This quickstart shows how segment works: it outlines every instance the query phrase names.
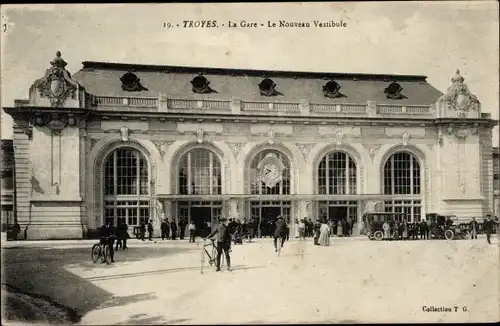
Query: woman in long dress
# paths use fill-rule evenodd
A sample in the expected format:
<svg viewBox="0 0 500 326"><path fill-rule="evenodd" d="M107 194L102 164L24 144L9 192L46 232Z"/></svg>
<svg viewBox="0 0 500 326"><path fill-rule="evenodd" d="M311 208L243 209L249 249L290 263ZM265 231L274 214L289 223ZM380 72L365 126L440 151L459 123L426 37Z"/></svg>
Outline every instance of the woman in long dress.
<svg viewBox="0 0 500 326"><path fill-rule="evenodd" d="M321 225L320 230L319 245L324 246L329 246L330 244L330 228L327 223L326 221L323 221Z"/></svg>
<svg viewBox="0 0 500 326"><path fill-rule="evenodd" d="M339 220L337 223L337 236L342 237L343 235L343 231L342 220Z"/></svg>
<svg viewBox="0 0 500 326"><path fill-rule="evenodd" d="M299 221L300 220L296 219L294 225L294 238L298 238L300 237L299 230Z"/></svg>

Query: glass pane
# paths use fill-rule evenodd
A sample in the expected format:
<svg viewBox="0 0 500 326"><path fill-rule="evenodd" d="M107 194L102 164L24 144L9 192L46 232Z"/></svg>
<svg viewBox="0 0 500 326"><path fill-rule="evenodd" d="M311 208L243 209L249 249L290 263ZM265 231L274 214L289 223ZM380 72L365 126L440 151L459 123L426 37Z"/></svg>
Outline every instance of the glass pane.
<svg viewBox="0 0 500 326"><path fill-rule="evenodd" d="M138 220L138 212L137 208L129 208L128 211L128 215L127 224L130 226L137 226L139 225Z"/></svg>
<svg viewBox="0 0 500 326"><path fill-rule="evenodd" d="M349 194L356 194L357 190L356 179L356 166L352 158L345 153L341 152L330 152L320 162L318 170L318 190L320 194L336 194L340 195L347 194L349 189Z"/></svg>
<svg viewBox="0 0 500 326"><path fill-rule="evenodd" d="M179 167L178 180L179 178L179 194L184 195L190 194L197 195L214 195L221 194L222 182L222 175L221 164L216 154L209 150L205 149L193 149L183 156L180 162Z"/></svg>

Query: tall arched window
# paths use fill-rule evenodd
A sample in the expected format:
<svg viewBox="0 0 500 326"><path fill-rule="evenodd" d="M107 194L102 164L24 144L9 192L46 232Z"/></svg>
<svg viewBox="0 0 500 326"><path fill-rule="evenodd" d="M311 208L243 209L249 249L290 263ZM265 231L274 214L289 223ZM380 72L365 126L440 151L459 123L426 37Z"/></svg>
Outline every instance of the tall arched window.
<svg viewBox="0 0 500 326"><path fill-rule="evenodd" d="M197 231L200 235L207 231L207 222L215 223L221 215L222 211L222 200L204 200L202 196L211 195L222 195L222 172L220 160L216 154L209 149L201 148L196 148L191 150L182 156L177 167L178 175L178 185L177 194L184 195L196 196L177 203L177 218L186 222L193 221Z"/></svg>
<svg viewBox="0 0 500 326"><path fill-rule="evenodd" d="M104 204L105 220L112 220L115 226L119 220L123 220L130 226L139 226L141 219L148 220L150 215L149 207L150 193L148 163L144 155L134 148L123 147L115 150L109 154L105 161L104 172Z"/></svg>
<svg viewBox="0 0 500 326"><path fill-rule="evenodd" d="M384 166L383 176L384 194L387 195L398 196L399 198L384 202L385 210L389 212L405 213L408 217L408 222L421 220L421 179L420 164L413 154L406 152L397 152L390 156Z"/></svg>
<svg viewBox="0 0 500 326"><path fill-rule="evenodd" d="M335 221L344 220L357 221L358 201L335 200L335 195L353 195L357 193L357 182L356 165L353 159L346 153L339 151L333 151L324 156L318 167L317 175L318 193L322 195L333 195L331 201L321 201L318 203L319 207L318 218L327 218Z"/></svg>

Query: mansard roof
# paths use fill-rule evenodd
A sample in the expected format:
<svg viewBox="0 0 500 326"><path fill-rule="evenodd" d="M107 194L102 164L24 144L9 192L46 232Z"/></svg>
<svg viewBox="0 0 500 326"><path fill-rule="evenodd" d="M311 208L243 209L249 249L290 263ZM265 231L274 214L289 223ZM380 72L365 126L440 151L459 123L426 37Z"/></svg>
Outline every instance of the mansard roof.
<svg viewBox="0 0 500 326"><path fill-rule="evenodd" d="M413 75L335 73L237 69L177 66L143 65L118 63L92 62L85 61L82 69L73 75L73 79L79 82L91 94L101 96L157 97L161 92L169 98L184 99L208 99L229 100L233 98L249 101L298 102L305 100L314 103L365 103L369 100L375 101L379 104L418 105L429 105L434 103L444 94L425 81L427 76ZM266 78L270 78L276 85L277 96L264 96L259 89L259 84ZM210 92L194 92L192 82L195 77L201 75L210 82ZM122 87L122 77L129 72L138 77L141 88L130 88ZM340 96L327 97L324 93L324 86L331 80L335 81L340 87L339 91ZM390 99L385 91L391 83L397 83L402 89L400 99Z"/></svg>

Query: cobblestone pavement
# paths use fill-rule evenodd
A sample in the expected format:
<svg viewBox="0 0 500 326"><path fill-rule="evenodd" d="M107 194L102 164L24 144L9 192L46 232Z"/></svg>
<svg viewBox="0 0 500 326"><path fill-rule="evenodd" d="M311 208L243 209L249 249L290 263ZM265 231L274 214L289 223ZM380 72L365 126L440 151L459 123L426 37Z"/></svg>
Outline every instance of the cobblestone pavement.
<svg viewBox="0 0 500 326"><path fill-rule="evenodd" d="M216 272L212 267L205 267L204 275L200 273L201 241L194 244L177 241L139 242L132 239L129 251L116 253L116 264L93 264L90 260L90 248L94 241L40 242L36 245L20 244L4 251L2 282L23 287L25 291L49 296L59 303L78 312L80 316L79 324L195 324L248 323L421 322L462 322L499 320L499 253L498 238L494 237L494 244L488 246L484 238L480 240L380 242L368 241L364 238L333 239L330 247L314 247L311 240L304 241L293 240L286 243L279 258L274 251L270 239L261 239L233 247L232 258L233 271ZM451 308L451 312L433 311Z"/></svg>

